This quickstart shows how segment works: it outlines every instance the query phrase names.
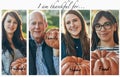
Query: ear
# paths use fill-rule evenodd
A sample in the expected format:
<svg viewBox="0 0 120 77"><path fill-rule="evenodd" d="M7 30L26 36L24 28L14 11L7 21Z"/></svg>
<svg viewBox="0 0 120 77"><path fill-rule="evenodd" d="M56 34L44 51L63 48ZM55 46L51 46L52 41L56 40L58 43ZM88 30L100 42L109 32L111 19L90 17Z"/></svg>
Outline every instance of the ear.
<svg viewBox="0 0 120 77"><path fill-rule="evenodd" d="M48 26L48 25L47 21L44 26L45 31L46 30Z"/></svg>
<svg viewBox="0 0 120 77"><path fill-rule="evenodd" d="M117 23L115 23L114 26L114 31L116 31L118 27L117 28Z"/></svg>

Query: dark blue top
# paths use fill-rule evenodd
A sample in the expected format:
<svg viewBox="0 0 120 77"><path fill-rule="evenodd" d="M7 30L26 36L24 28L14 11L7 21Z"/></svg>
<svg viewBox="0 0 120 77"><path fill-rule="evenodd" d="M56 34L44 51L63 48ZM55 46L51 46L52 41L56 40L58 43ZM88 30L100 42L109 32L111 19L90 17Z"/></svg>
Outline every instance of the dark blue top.
<svg viewBox="0 0 120 77"><path fill-rule="evenodd" d="M47 67L49 75L56 75L55 68L54 69L53 55L53 49L50 47L44 42L42 46L43 57L45 61L45 63ZM37 74L36 65L36 53L37 47L35 43L35 41L30 38L29 39L29 75L36 75Z"/></svg>
<svg viewBox="0 0 120 77"><path fill-rule="evenodd" d="M82 50L80 39L73 39L73 40L75 44L75 46L77 57L82 57L82 53L83 55ZM64 38L62 36L61 40L62 38L61 43L61 59L62 59L67 56L69 55L66 53L66 47Z"/></svg>
<svg viewBox="0 0 120 77"><path fill-rule="evenodd" d="M73 39L75 44L75 48L77 55L77 57L82 57L82 49L80 39Z"/></svg>

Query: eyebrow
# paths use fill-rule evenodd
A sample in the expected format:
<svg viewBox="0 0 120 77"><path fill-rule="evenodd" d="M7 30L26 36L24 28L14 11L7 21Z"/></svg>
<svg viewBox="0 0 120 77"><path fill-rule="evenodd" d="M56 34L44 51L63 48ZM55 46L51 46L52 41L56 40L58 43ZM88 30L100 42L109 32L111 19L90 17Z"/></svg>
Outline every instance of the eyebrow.
<svg viewBox="0 0 120 77"><path fill-rule="evenodd" d="M107 21L102 24L102 25L107 22L111 22L112 21ZM100 24L102 23L96 22Z"/></svg>
<svg viewBox="0 0 120 77"><path fill-rule="evenodd" d="M72 18L72 20L75 19L80 19L76 17L74 18ZM68 19L68 21L69 21L69 20Z"/></svg>
<svg viewBox="0 0 120 77"><path fill-rule="evenodd" d="M76 17L74 18L71 19L80 19Z"/></svg>

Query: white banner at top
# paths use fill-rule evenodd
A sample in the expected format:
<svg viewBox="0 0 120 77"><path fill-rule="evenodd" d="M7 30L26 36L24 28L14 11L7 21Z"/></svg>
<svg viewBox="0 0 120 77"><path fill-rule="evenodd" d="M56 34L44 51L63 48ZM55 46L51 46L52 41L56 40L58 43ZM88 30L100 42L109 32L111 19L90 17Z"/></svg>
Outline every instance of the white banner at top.
<svg viewBox="0 0 120 77"><path fill-rule="evenodd" d="M112 9L110 10L115 9L117 10L120 9L120 4L119 0L0 0L0 9L42 9L47 10L45 9L50 10L48 9L57 10L61 10L66 9L64 10L71 9L84 9L82 10L87 9Z"/></svg>

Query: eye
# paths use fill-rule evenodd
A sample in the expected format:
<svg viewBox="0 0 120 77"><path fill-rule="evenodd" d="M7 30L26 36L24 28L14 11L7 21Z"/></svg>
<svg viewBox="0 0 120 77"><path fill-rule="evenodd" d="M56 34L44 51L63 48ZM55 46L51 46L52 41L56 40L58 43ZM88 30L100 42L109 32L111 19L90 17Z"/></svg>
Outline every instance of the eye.
<svg viewBox="0 0 120 77"><path fill-rule="evenodd" d="M73 19L73 22L76 22L77 20L78 19Z"/></svg>
<svg viewBox="0 0 120 77"><path fill-rule="evenodd" d="M69 21L65 24L70 24L70 21Z"/></svg>
<svg viewBox="0 0 120 77"><path fill-rule="evenodd" d="M32 22L31 25L35 25L36 23L37 22Z"/></svg>
<svg viewBox="0 0 120 77"><path fill-rule="evenodd" d="M41 22L39 22L38 25L40 25L40 26L44 24Z"/></svg>
<svg viewBox="0 0 120 77"><path fill-rule="evenodd" d="M113 24L110 22L106 22L105 21L104 26L111 26Z"/></svg>
<svg viewBox="0 0 120 77"><path fill-rule="evenodd" d="M17 24L16 20L15 22L12 23Z"/></svg>
<svg viewBox="0 0 120 77"><path fill-rule="evenodd" d="M9 23L11 23L11 20L6 21Z"/></svg>
<svg viewBox="0 0 120 77"><path fill-rule="evenodd" d="M95 28L100 28L101 27L100 24L95 24Z"/></svg>

